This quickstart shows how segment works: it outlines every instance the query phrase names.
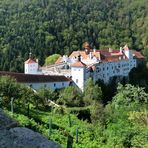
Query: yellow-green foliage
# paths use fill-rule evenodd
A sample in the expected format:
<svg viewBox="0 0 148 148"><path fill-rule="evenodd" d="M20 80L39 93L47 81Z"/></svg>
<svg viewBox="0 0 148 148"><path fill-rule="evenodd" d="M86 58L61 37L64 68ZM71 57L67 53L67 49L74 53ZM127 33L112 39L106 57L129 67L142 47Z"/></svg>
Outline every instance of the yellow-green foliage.
<svg viewBox="0 0 148 148"><path fill-rule="evenodd" d="M50 56L48 56L45 60L45 65L54 64L56 61L60 56L59 54L54 54Z"/></svg>

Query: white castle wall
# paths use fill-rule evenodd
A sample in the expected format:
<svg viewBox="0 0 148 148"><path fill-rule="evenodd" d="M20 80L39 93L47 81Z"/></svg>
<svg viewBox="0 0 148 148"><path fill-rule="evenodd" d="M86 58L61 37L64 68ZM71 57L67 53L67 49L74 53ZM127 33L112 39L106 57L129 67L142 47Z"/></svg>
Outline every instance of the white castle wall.
<svg viewBox="0 0 148 148"><path fill-rule="evenodd" d="M34 74L38 73L38 63L32 63L26 64L25 62L25 71L24 69L26 75L27 74Z"/></svg>
<svg viewBox="0 0 148 148"><path fill-rule="evenodd" d="M42 83L44 82L39 82L37 83L25 83L26 85L36 90L40 89L41 88L49 88L55 90L56 89L60 89L66 87L70 86L69 85L69 82L50 82Z"/></svg>

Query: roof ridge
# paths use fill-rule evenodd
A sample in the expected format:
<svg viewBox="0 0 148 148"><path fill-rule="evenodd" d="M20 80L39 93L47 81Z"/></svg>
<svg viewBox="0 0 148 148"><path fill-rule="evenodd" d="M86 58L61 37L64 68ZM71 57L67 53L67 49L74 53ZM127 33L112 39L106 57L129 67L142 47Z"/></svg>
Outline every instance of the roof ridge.
<svg viewBox="0 0 148 148"><path fill-rule="evenodd" d="M74 67L86 67L87 65L81 61L76 61L75 63L70 66Z"/></svg>
<svg viewBox="0 0 148 148"><path fill-rule="evenodd" d="M37 63L34 59L30 58L24 62L25 64L36 63Z"/></svg>

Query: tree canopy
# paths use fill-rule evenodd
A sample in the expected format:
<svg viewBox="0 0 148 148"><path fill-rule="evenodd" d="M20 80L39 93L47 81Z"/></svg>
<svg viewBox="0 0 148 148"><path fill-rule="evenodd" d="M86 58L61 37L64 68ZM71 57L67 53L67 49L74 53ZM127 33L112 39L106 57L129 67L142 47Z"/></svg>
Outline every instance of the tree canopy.
<svg viewBox="0 0 148 148"><path fill-rule="evenodd" d="M148 50L148 36L147 32L148 18L148 8L147 10L148 0L113 0L115 1L107 0L59 0L61 1L53 0L22 0L24 1L16 0L0 0L0 66L0 70L23 71L23 62L28 58L28 54L31 48L33 53L39 60L40 65L44 65L45 58L53 54L62 54L69 53L74 50L82 49L82 45L85 41L89 41L92 47L99 49L108 47L117 48L126 44L128 44L131 49L142 50L147 56Z"/></svg>
<svg viewBox="0 0 148 148"><path fill-rule="evenodd" d="M54 54L50 56L48 56L45 60L45 65L54 64L56 61L60 56L59 54Z"/></svg>
<svg viewBox="0 0 148 148"><path fill-rule="evenodd" d="M112 102L109 103L105 108L106 118L107 128L106 132L107 140L107 146L108 146L112 147L116 145L118 147L146 147L148 146L147 137L148 135L146 134L148 131L147 124L148 126L148 113L147 109L148 105L147 104L148 98L148 94L146 93L145 92L143 88L135 87L129 84L128 84L124 86L120 84L117 89L117 93L113 98Z"/></svg>

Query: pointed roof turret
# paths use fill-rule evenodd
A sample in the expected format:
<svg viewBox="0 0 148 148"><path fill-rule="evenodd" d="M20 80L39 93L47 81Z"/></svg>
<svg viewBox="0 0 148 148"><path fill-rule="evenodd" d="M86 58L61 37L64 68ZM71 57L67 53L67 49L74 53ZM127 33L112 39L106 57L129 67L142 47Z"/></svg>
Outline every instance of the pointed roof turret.
<svg viewBox="0 0 148 148"><path fill-rule="evenodd" d="M83 45L84 50L85 48L85 53L88 54L90 53L91 49L91 47L89 43L87 42L86 41Z"/></svg>
<svg viewBox="0 0 148 148"><path fill-rule="evenodd" d="M34 60L33 61L32 54L31 50L30 48L29 59L25 61L25 65L26 64L38 63Z"/></svg>
<svg viewBox="0 0 148 148"><path fill-rule="evenodd" d="M83 48L86 49L90 50L91 48L90 44L87 42L86 41L83 45Z"/></svg>
<svg viewBox="0 0 148 148"><path fill-rule="evenodd" d="M122 48L125 50L129 50L129 48L127 44Z"/></svg>

